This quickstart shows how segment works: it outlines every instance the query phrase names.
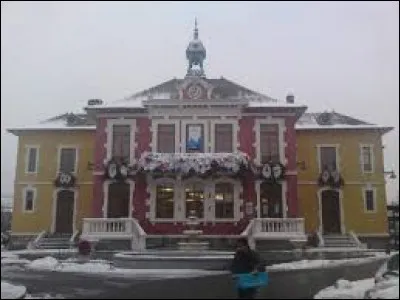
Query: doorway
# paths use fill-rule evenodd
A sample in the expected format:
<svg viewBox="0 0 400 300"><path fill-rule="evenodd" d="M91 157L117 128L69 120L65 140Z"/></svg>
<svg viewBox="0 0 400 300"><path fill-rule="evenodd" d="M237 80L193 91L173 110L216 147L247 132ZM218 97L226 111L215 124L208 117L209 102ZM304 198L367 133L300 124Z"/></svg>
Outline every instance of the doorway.
<svg viewBox="0 0 400 300"><path fill-rule="evenodd" d="M108 195L108 199L107 218L125 218L129 217L130 197L130 184L123 182L114 182L109 185Z"/></svg>
<svg viewBox="0 0 400 300"><path fill-rule="evenodd" d="M269 183L265 182L260 183L260 218L283 218L282 197L282 185L278 183L274 184Z"/></svg>
<svg viewBox="0 0 400 300"><path fill-rule="evenodd" d="M321 196L320 200L321 206L322 228L323 234L341 234L341 222L340 199L340 194L337 190L328 189L330 190L325 190L321 192Z"/></svg>
<svg viewBox="0 0 400 300"><path fill-rule="evenodd" d="M62 190L57 193L56 208L56 220L55 233L61 233L66 234L64 233L72 234L73 230L73 223L75 195L75 192L70 190Z"/></svg>

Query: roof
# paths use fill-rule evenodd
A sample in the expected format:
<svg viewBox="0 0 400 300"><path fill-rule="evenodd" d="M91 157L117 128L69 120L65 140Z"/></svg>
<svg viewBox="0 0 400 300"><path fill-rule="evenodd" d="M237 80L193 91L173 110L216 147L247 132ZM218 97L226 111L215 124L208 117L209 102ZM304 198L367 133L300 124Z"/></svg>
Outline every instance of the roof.
<svg viewBox="0 0 400 300"><path fill-rule="evenodd" d="M270 97L249 89L222 77L217 79L200 78L213 87L212 92L212 97L216 102L227 103L223 100L247 100L248 106L251 107L293 107L291 108L304 107L298 104L290 104ZM179 89L186 79L180 79L174 78L157 85L129 96L123 99L99 105L95 105L87 106L86 109L108 109L115 108L140 109L145 109L147 100L175 100L179 99Z"/></svg>
<svg viewBox="0 0 400 300"><path fill-rule="evenodd" d="M333 111L330 112L304 113L296 123L296 130L347 130L351 129L362 130L379 130L385 133L392 131L393 127L377 125L358 119L342 114Z"/></svg>
<svg viewBox="0 0 400 300"><path fill-rule="evenodd" d="M37 124L31 125L26 125L7 129L7 131L14 134L18 134L19 132L34 131L66 131L71 130L76 131L95 130L96 128L95 124L87 117L87 114L77 113L79 114L70 113L66 113L48 119L44 121Z"/></svg>

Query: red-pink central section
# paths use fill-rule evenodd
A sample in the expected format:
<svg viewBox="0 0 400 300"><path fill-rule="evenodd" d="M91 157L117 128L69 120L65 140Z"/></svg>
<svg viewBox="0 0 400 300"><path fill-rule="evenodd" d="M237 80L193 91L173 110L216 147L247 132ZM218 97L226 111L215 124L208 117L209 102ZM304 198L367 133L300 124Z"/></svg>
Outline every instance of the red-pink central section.
<svg viewBox="0 0 400 300"><path fill-rule="evenodd" d="M132 197L132 216L138 219L144 230L149 234L180 234L185 226L181 223L151 223L146 217L149 212L148 200L150 196L147 191L147 184L145 178L141 177L136 180L135 187ZM100 118L97 122L97 129L96 134L94 160L93 211L92 217L103 217L104 185L105 178L102 174L104 171L104 162L107 156L106 146L107 144L107 118ZM294 125L295 121L295 117L285 117L284 145L280 145L285 148L286 169L290 172L286 179L287 188L286 191L286 199L288 207L288 212L287 217L298 217L297 192L297 177L295 172L296 168L296 138ZM243 218L237 223L230 222L206 223L202 227L204 234L217 235L228 235L241 233L245 228L250 218L254 217L254 214L248 215L246 211L246 203L251 203L254 210L257 206L257 196L254 178L248 178L242 181L243 187L243 191L241 197L243 200L240 210L242 212ZM239 121L238 141L240 146L239 150L249 155L250 159L254 159L256 151L255 146L256 139L254 130L255 122L255 117L247 116L243 116ZM151 151L151 141L152 137L151 126L151 120L146 117L136 118L136 126L135 141L136 145L135 154L136 159L145 151Z"/></svg>

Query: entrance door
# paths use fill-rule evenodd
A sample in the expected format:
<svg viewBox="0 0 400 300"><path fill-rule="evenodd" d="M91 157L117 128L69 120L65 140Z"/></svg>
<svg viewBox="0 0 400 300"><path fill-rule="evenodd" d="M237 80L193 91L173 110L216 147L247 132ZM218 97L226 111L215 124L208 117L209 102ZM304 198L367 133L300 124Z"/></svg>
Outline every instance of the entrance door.
<svg viewBox="0 0 400 300"><path fill-rule="evenodd" d="M107 218L125 218L129 217L129 212L130 190L130 184L123 182L116 182L109 185L108 202L108 211Z"/></svg>
<svg viewBox="0 0 400 300"><path fill-rule="evenodd" d="M326 190L321 193L322 215L322 228L324 234L334 234L341 233L341 225L339 192L334 190Z"/></svg>
<svg viewBox="0 0 400 300"><path fill-rule="evenodd" d="M260 186L260 218L283 218L282 201L282 184L274 184L263 182Z"/></svg>
<svg viewBox="0 0 400 300"><path fill-rule="evenodd" d="M73 233L73 224L74 202L74 191L66 190L62 190L57 193L56 214L56 224L55 233Z"/></svg>
<svg viewBox="0 0 400 300"><path fill-rule="evenodd" d="M185 198L185 214L186 218L193 215L200 219L204 219L204 201L205 199L204 184L200 183L190 183L185 186L185 194L184 192Z"/></svg>

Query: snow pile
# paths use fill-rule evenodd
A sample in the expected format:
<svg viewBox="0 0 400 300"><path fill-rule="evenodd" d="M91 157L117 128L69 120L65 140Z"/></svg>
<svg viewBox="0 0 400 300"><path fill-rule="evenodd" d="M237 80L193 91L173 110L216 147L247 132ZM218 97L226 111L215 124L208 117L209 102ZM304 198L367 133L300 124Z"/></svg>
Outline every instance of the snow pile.
<svg viewBox="0 0 400 300"><path fill-rule="evenodd" d="M43 258L32 261L31 263L27 265L27 267L32 269L49 270L55 270L59 265L59 264L58 260L52 257L48 256L48 257Z"/></svg>
<svg viewBox="0 0 400 300"><path fill-rule="evenodd" d="M280 270L290 270L307 269L326 268L344 265L349 265L360 264L383 258L379 255L375 256L362 258L344 259L336 260L305 260L297 261L286 263L275 264L267 267L266 269L269 271Z"/></svg>
<svg viewBox="0 0 400 300"><path fill-rule="evenodd" d="M314 297L314 299L363 299L366 291L372 288L374 284L374 279L372 278L356 281L351 282L346 280L340 279L332 286L330 286L318 292Z"/></svg>
<svg viewBox="0 0 400 300"><path fill-rule="evenodd" d="M22 286L17 286L4 281L1 281L1 299L21 299L26 293L26 287Z"/></svg>
<svg viewBox="0 0 400 300"><path fill-rule="evenodd" d="M60 262L51 256L33 261L27 265L27 268L37 270L41 270L76 273L88 273L100 275L123 276L131 276L136 278L151 279L179 278L198 277L212 275L227 274L227 271L210 271L204 270L182 269L127 269L115 268L109 263L92 261L85 263Z"/></svg>
<svg viewBox="0 0 400 300"><path fill-rule="evenodd" d="M145 171L154 171L169 172L187 174L194 172L200 174L206 174L214 169L218 169L218 171L228 171L236 173L239 172L242 167L247 167L249 162L247 154L241 153L190 153L156 153L144 152L138 162L138 168L142 169Z"/></svg>
<svg viewBox="0 0 400 300"><path fill-rule="evenodd" d="M335 285L326 288L318 292L314 297L314 299L363 299L367 295L367 299L399 299L399 277L395 278L391 278L383 281L376 284L374 278L370 278L362 280L356 281L349 281L341 279L336 282Z"/></svg>
<svg viewBox="0 0 400 300"><path fill-rule="evenodd" d="M392 278L380 282L376 284L372 290L368 292L370 300L371 299L399 299L399 278L397 277L392 277Z"/></svg>

